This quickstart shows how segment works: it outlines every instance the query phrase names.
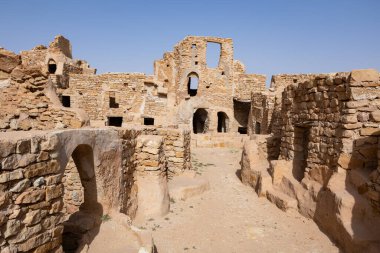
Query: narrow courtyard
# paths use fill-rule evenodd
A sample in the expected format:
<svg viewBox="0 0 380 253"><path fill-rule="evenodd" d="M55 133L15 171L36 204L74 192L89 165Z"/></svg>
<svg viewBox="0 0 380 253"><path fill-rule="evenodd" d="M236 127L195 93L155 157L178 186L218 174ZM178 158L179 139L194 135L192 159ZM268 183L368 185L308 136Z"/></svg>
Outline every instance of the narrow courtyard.
<svg viewBox="0 0 380 253"><path fill-rule="evenodd" d="M283 212L264 198L258 198L253 189L243 185L239 179L239 174L241 150L224 148L218 149L193 148L192 163L199 177L204 177L209 181L210 189L202 194L190 198L184 201L175 201L171 199L171 210L169 214L159 219L151 219L139 228L152 232L155 244L159 253L196 252L224 252L228 253L257 252L308 252L319 253L339 252L339 250L326 235L322 233L313 221L305 218L296 212Z"/></svg>

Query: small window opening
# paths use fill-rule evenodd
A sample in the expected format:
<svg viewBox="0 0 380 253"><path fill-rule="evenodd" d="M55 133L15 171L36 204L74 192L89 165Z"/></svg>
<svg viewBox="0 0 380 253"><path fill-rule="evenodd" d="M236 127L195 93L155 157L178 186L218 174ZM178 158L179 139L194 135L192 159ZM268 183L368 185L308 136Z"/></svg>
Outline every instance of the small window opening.
<svg viewBox="0 0 380 253"><path fill-rule="evenodd" d="M293 83L297 83L297 79L293 79Z"/></svg>
<svg viewBox="0 0 380 253"><path fill-rule="evenodd" d="M168 65L167 63L166 67L170 67L169 63Z"/></svg>
<svg viewBox="0 0 380 253"><path fill-rule="evenodd" d="M238 127L238 132L241 134L247 134L247 127Z"/></svg>
<svg viewBox="0 0 380 253"><path fill-rule="evenodd" d="M225 75L225 72L223 71L222 70L221 75Z"/></svg>
<svg viewBox="0 0 380 253"><path fill-rule="evenodd" d="M261 132L261 124L258 122L256 122L255 125L255 134L260 134Z"/></svg>
<svg viewBox="0 0 380 253"><path fill-rule="evenodd" d="M199 81L197 74L193 73L190 73L188 76L188 85L187 83L188 89L188 94L191 96L196 96L197 94L198 87Z"/></svg>
<svg viewBox="0 0 380 253"><path fill-rule="evenodd" d="M195 61L195 65L198 65L198 61Z"/></svg>
<svg viewBox="0 0 380 253"><path fill-rule="evenodd" d="M217 68L219 65L221 54L221 43L207 42L206 60L208 68Z"/></svg>
<svg viewBox="0 0 380 253"><path fill-rule="evenodd" d="M71 101L70 96L63 96L62 95L61 100L63 107L71 107Z"/></svg>
<svg viewBox="0 0 380 253"><path fill-rule="evenodd" d="M154 125L154 118L144 118L144 125Z"/></svg>
<svg viewBox="0 0 380 253"><path fill-rule="evenodd" d="M51 74L55 74L57 69L57 66L55 61L51 59L50 59L48 63L48 72Z"/></svg>
<svg viewBox="0 0 380 253"><path fill-rule="evenodd" d="M196 49L196 44L192 44L192 48L191 46L192 49Z"/></svg>
<svg viewBox="0 0 380 253"><path fill-rule="evenodd" d="M113 126L120 127L122 126L123 118L121 117L108 117L108 126Z"/></svg>
<svg viewBox="0 0 380 253"><path fill-rule="evenodd" d="M109 101L109 107L112 108L119 108L119 104L117 103L116 102L116 98L114 94L110 94Z"/></svg>

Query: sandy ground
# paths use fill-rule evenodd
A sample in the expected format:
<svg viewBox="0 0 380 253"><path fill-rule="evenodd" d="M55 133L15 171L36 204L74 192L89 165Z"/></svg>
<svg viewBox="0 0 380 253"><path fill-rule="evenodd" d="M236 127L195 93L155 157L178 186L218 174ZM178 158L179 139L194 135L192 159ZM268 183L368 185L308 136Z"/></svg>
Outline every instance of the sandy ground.
<svg viewBox="0 0 380 253"><path fill-rule="evenodd" d="M185 201L171 202L171 212L164 217L155 220L151 219L140 227L148 231L152 231L153 237L159 253L198 252L206 253L211 252L225 253L244 252L287 252L291 253L300 252L327 253L340 251L326 235L322 233L314 222L305 218L296 212L288 213L283 212L264 198L258 198L255 192L250 188L242 184L236 174L240 167L239 162L242 151L229 149L193 149L194 166L198 169L198 173L209 180L211 189L201 195L193 197Z"/></svg>

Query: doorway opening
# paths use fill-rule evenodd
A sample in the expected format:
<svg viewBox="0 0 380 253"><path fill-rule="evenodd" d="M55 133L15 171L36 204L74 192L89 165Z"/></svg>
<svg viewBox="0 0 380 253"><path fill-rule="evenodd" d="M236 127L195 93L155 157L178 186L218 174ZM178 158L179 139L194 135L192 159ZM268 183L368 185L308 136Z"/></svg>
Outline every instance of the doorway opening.
<svg viewBox="0 0 380 253"><path fill-rule="evenodd" d="M308 148L309 139L310 131L310 127L302 127L298 126L294 128L294 156L292 173L295 179L299 181L301 181L304 177L305 170L307 166Z"/></svg>
<svg viewBox="0 0 380 253"><path fill-rule="evenodd" d="M202 133L206 133L208 129L208 113L205 109L201 108L200 108L198 109L197 109L193 116L193 131L195 134Z"/></svg>
<svg viewBox="0 0 380 253"><path fill-rule="evenodd" d="M94 157L92 148L89 145L81 144L74 150L65 170L64 179L64 206L67 214L66 221L63 222L62 247L64 252L67 253L81 252L85 244L90 244L98 233L99 232L103 210L102 206L97 202L97 190L94 163ZM71 184L72 188L67 186ZM71 198L75 197L75 201ZM86 241L82 239L86 237Z"/></svg>
<svg viewBox="0 0 380 253"><path fill-rule="evenodd" d="M241 134L247 134L248 121L250 108L250 102L244 102L235 100L233 101L234 111L234 117L238 124L239 124L238 131Z"/></svg>
<svg viewBox="0 0 380 253"><path fill-rule="evenodd" d="M48 62L48 72L51 74L55 74L57 69L57 67L56 62L52 59L51 58Z"/></svg>
<svg viewBox="0 0 380 253"><path fill-rule="evenodd" d="M217 115L218 119L218 123L217 130L219 132L224 132L224 133L228 131L228 126L229 120L227 114L224 112L218 112Z"/></svg>

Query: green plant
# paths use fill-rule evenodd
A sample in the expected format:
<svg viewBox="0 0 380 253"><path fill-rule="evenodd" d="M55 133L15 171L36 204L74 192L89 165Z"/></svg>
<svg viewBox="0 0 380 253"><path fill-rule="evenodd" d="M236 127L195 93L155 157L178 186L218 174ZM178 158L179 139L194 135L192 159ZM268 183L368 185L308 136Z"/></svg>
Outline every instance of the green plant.
<svg viewBox="0 0 380 253"><path fill-rule="evenodd" d="M107 214L103 214L105 215L102 215L100 219L101 219L102 222L106 222L112 219L111 218L108 214Z"/></svg>

